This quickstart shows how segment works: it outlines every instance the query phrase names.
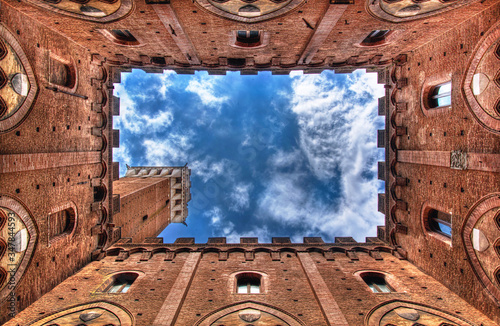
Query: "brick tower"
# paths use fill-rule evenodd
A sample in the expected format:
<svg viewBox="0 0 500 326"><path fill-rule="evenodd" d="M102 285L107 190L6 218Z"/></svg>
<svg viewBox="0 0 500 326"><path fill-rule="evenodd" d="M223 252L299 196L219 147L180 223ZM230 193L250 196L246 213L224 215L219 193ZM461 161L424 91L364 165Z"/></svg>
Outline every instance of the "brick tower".
<svg viewBox="0 0 500 326"><path fill-rule="evenodd" d="M191 200L190 187L190 171L187 167L127 167L126 176L113 182L114 193L120 202L120 211L114 214L114 224L121 229L121 238L130 238L132 242L139 243L150 237L156 238L162 230L171 223L184 223L188 213L187 203Z"/></svg>

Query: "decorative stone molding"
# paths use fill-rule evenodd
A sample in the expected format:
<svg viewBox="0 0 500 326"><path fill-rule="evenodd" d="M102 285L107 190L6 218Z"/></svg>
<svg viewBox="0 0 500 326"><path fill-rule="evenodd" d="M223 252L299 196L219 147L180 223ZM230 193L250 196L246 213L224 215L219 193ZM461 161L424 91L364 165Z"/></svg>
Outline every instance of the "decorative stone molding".
<svg viewBox="0 0 500 326"><path fill-rule="evenodd" d="M83 322L88 322L93 321L92 325L95 321L99 324L114 324L124 326L134 326L134 321L132 315L127 309L119 305L101 301L75 306L74 306L64 310L60 311L29 324L31 326L39 326L51 324L71 324L75 317Z"/></svg>
<svg viewBox="0 0 500 326"><path fill-rule="evenodd" d="M420 325L411 323L425 318L426 324L438 325L447 324L445 323L462 326L471 326L476 325L461 317L431 306L421 304L408 301L396 300L384 302L372 308L365 318L365 325L369 326L390 325L401 325L405 324Z"/></svg>
<svg viewBox="0 0 500 326"><path fill-rule="evenodd" d="M451 151L450 160L450 165L451 169L464 170L468 169L467 168L467 156L468 156L466 152L459 150L455 151Z"/></svg>
<svg viewBox="0 0 500 326"><path fill-rule="evenodd" d="M276 3L270 0L258 0L249 5L241 6L242 1L230 0L225 3L221 3L211 0L196 0L195 2L200 6L210 12L228 19L244 23L253 23L266 20L280 16L296 8L307 1L302 0L292 0L288 2Z"/></svg>
<svg viewBox="0 0 500 326"><path fill-rule="evenodd" d="M33 5L55 12L75 18L96 22L107 23L120 19L127 15L133 8L133 0L119 0L111 4L103 1L95 0L91 0L84 5L81 5L77 2L73 2L69 0L63 0L56 4L52 4L39 0L23 0ZM97 8L97 14L95 13Z"/></svg>
<svg viewBox="0 0 500 326"><path fill-rule="evenodd" d="M240 312L249 310L267 313L280 319L288 325L293 326L305 326L305 323L296 317L283 310L279 308L268 305L268 304L251 301L246 301L248 302L234 304L214 311L203 317L193 325L196 326L207 326L211 325L221 318L235 312Z"/></svg>
<svg viewBox="0 0 500 326"><path fill-rule="evenodd" d="M500 47L498 41L500 38L500 22L498 22L478 41L477 46L474 50L474 54L470 62L462 84L462 93L471 112L480 125L489 131L496 134L500 134L500 87L499 82L500 70L496 71L492 71L490 67L494 67L500 65L500 58L497 54Z"/></svg>
<svg viewBox="0 0 500 326"><path fill-rule="evenodd" d="M6 83L0 90L0 132L6 132L11 130L18 126L27 116L31 109L38 90L35 76L28 59L20 44L17 41L13 34L8 31L3 25L0 25L0 43L5 53L0 61L0 71L4 62L6 66L2 68L7 71L7 75L14 75L10 83ZM8 62L18 62L21 64L15 65ZM7 103L2 97L8 98ZM12 58L9 61L8 57Z"/></svg>
<svg viewBox="0 0 500 326"><path fill-rule="evenodd" d="M394 0L390 1L382 0L367 0L367 7L369 12L376 17L382 20L393 22L405 22L425 18L446 12L477 1L479 0L464 0L446 1L434 0L426 1L404 0Z"/></svg>

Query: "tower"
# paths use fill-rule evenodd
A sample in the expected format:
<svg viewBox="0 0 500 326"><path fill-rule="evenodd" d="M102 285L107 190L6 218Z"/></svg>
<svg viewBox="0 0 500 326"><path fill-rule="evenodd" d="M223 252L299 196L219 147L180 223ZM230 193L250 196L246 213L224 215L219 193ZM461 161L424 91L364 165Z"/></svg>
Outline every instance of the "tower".
<svg viewBox="0 0 500 326"><path fill-rule="evenodd" d="M119 197L120 209L114 216L114 222L121 230L121 238L130 238L132 242L137 243L143 242L147 238L156 238L162 230L171 223L184 223L188 213L187 203L191 200L190 187L190 169L186 167L128 167L125 176L113 182L114 194Z"/></svg>

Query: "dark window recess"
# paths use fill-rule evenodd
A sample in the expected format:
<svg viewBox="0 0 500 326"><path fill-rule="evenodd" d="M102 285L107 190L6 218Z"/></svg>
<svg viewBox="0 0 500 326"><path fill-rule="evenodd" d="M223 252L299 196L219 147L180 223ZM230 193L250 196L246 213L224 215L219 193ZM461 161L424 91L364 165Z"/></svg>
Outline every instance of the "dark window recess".
<svg viewBox="0 0 500 326"><path fill-rule="evenodd" d="M75 86L76 80L76 76L74 68L70 65L66 64L52 58L49 63L49 81L50 83L65 87L72 88Z"/></svg>
<svg viewBox="0 0 500 326"><path fill-rule="evenodd" d="M227 61L229 66L238 67L244 67L246 64L246 59L244 58L228 58Z"/></svg>
<svg viewBox="0 0 500 326"><path fill-rule="evenodd" d="M434 209L431 209L428 213L427 220L430 230L443 235L451 239L451 215Z"/></svg>
<svg viewBox="0 0 500 326"><path fill-rule="evenodd" d="M164 66L166 65L166 61L164 57L153 57L151 58L151 62L153 65L157 65Z"/></svg>
<svg viewBox="0 0 500 326"><path fill-rule="evenodd" d="M57 236L71 233L75 225L75 211L71 208L66 209L49 215L48 221L49 225L48 226L49 238L51 239Z"/></svg>
<svg viewBox="0 0 500 326"><path fill-rule="evenodd" d="M182 201L183 200L175 200L175 206L180 205L181 205Z"/></svg>
<svg viewBox="0 0 500 326"><path fill-rule="evenodd" d="M237 293L240 294L256 294L261 292L260 286L261 284L261 277L259 274L251 273L243 273L238 275L237 276Z"/></svg>
<svg viewBox="0 0 500 326"><path fill-rule="evenodd" d="M107 288L105 292L110 293L126 293L136 279L138 275L134 273L123 273L113 277L113 280L111 285Z"/></svg>
<svg viewBox="0 0 500 326"><path fill-rule="evenodd" d="M383 275L375 274L374 275L370 274L369 275L363 276L362 277L365 282L370 288L374 293L388 293L393 292L393 291L385 281L385 277Z"/></svg>
<svg viewBox="0 0 500 326"><path fill-rule="evenodd" d="M99 202L103 201L106 197L106 188L103 186L96 186L93 191L94 195L94 202Z"/></svg>
<svg viewBox="0 0 500 326"><path fill-rule="evenodd" d="M115 30L111 30L111 33L115 39L116 42L120 44L127 45L135 45L139 44L138 40L133 36L129 30L121 30L113 29Z"/></svg>
<svg viewBox="0 0 500 326"><path fill-rule="evenodd" d="M431 88L429 92L428 103L429 108L437 108L449 106L451 105L451 81L444 83Z"/></svg>
<svg viewBox="0 0 500 326"><path fill-rule="evenodd" d="M386 39L390 32L390 30L373 30L361 43L361 45L370 46L379 45L385 43Z"/></svg>
<svg viewBox="0 0 500 326"><path fill-rule="evenodd" d="M175 192L177 194L181 194L182 193L182 189L176 189Z"/></svg>
<svg viewBox="0 0 500 326"><path fill-rule="evenodd" d="M175 177L175 182L177 183L181 183L182 182L182 178L181 177L177 177L176 179Z"/></svg>
<svg viewBox="0 0 500 326"><path fill-rule="evenodd" d="M261 45L261 33L258 31L237 31L236 37L236 41L235 45L242 47L253 47Z"/></svg>

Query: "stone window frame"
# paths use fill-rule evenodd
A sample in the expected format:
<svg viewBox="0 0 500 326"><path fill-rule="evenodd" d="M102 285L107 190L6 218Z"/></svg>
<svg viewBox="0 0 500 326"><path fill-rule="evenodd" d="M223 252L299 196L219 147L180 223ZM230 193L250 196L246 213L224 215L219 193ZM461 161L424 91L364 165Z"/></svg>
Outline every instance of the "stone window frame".
<svg viewBox="0 0 500 326"><path fill-rule="evenodd" d="M73 61L67 60L60 56L54 53L49 51L49 65L51 60L54 60L68 67L69 74L71 74L74 80L74 84L70 87L51 82L50 66L48 69L47 74L47 80L48 84L61 90L68 92L74 93L78 86L78 71L76 66Z"/></svg>
<svg viewBox="0 0 500 326"><path fill-rule="evenodd" d="M248 296L249 295L263 295L268 293L269 283L269 278L268 274L260 271L250 270L242 270L244 271L239 271L232 273L229 277L228 283L229 292L234 295ZM260 293L238 293L238 289L237 284L238 275L242 275L243 274L254 274L260 277Z"/></svg>
<svg viewBox="0 0 500 326"><path fill-rule="evenodd" d="M131 289L136 287L133 285L146 274L142 271L136 270L122 270L120 271L116 271L106 275L104 280L101 284L93 293L94 294L120 295L130 293ZM136 274L135 278L132 282L129 288L126 293L118 292L112 293L108 292L111 287L115 281L117 277L125 274Z"/></svg>
<svg viewBox="0 0 500 326"><path fill-rule="evenodd" d="M376 48L385 46L395 42L401 35L405 31L403 30L388 26L379 26L378 29L370 31L370 32L362 37L358 42L353 44L355 47L366 48ZM372 43L368 43L364 42L373 32L377 31L381 31L385 30L389 31L385 34L383 39L377 42Z"/></svg>
<svg viewBox="0 0 500 326"><path fill-rule="evenodd" d="M48 245L49 247L58 241L65 238L72 238L76 230L78 222L78 211L75 202L68 202L54 207L53 207L47 215L47 231ZM62 233L51 236L49 230L50 220L51 216L63 211L69 210L70 209L74 212L70 216L70 223Z"/></svg>
<svg viewBox="0 0 500 326"><path fill-rule="evenodd" d="M236 48L241 49L246 49L250 50L259 49L265 47L270 44L269 43L270 41L270 37L269 33L262 30L258 30L260 39L259 44L250 46L247 46L239 45L237 39L237 35L239 31L243 31L250 32L253 30L234 30L229 32L229 45Z"/></svg>
<svg viewBox="0 0 500 326"><path fill-rule="evenodd" d="M144 46L146 42L144 42L140 36L135 35L132 33L127 29L98 29L99 32L107 39L115 44L119 46L130 47L140 47ZM135 40L136 41L131 41L123 40L116 36L114 31L124 31L130 34Z"/></svg>
<svg viewBox="0 0 500 326"><path fill-rule="evenodd" d="M425 99L427 105L427 109L432 109L430 110L447 108L452 106L452 84L451 80L433 86L426 89L424 93ZM449 104L440 105L437 101L441 98L449 98ZM449 86L450 90L447 92L440 93L441 89Z"/></svg>
<svg viewBox="0 0 500 326"><path fill-rule="evenodd" d="M376 295L387 295L397 293L406 292L404 288L400 282L390 273L378 270L374 270L370 269L371 270L361 270L357 271L353 274L358 281L363 283L368 291ZM369 286L364 277L377 277L382 278L387 286L391 291L389 292L374 292Z"/></svg>
<svg viewBox="0 0 500 326"><path fill-rule="evenodd" d="M452 247L452 242L454 238L453 231L453 213L448 211L443 207L437 204L427 201L423 203L421 210L421 225L423 232L423 234L427 237L438 240L441 242L446 243L450 247ZM431 225L430 225L428 220L429 216L428 215L431 210L439 211L450 215L450 223L449 221L451 232L451 236L448 236L441 232L432 229Z"/></svg>
<svg viewBox="0 0 500 326"><path fill-rule="evenodd" d="M453 106L453 98L454 86L452 86L458 84L454 82L454 76L450 73L445 72L440 74L436 75L429 76L424 79L422 83L420 94L420 104L422 112L426 117L430 117L438 115L443 114L449 113ZM436 87L444 85L449 82L451 83L450 98L450 105L434 107L429 102L429 98Z"/></svg>

